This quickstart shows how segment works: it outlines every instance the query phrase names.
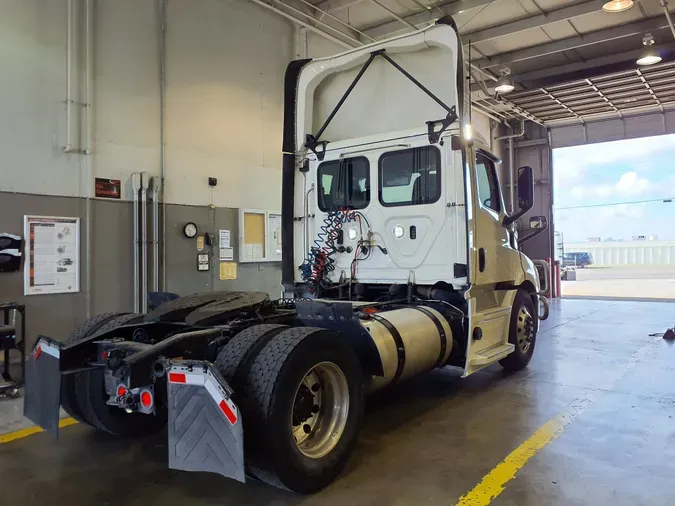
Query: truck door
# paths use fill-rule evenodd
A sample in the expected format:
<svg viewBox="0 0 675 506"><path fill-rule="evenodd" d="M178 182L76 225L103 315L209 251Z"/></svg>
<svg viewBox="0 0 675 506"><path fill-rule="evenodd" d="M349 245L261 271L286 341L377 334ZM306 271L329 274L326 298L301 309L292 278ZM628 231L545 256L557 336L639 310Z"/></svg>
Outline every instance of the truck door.
<svg viewBox="0 0 675 506"><path fill-rule="evenodd" d="M505 214L504 205L494 160L478 149L475 153L474 165L471 178L475 183L471 185L474 203L473 244L471 250L472 259L470 299L471 329L467 351L465 374L469 374L506 356L514 347L508 343L508 330L510 314L510 305L506 299L514 294L504 290L495 290L497 283L506 282L513 278L513 251L509 243L508 231L502 224Z"/></svg>

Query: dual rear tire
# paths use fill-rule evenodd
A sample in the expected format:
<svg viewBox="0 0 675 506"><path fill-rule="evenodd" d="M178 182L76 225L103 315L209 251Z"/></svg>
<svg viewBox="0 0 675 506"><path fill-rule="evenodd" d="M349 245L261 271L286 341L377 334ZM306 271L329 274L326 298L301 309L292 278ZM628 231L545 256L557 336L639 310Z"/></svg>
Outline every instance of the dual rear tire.
<svg viewBox="0 0 675 506"><path fill-rule="evenodd" d="M216 366L235 391L234 399L241 409L244 422L247 473L269 484L302 493L313 493L328 485L341 472L355 446L363 418L364 402L362 368L354 351L331 332L324 329L275 325L260 325L245 330L233 338L219 353Z"/></svg>

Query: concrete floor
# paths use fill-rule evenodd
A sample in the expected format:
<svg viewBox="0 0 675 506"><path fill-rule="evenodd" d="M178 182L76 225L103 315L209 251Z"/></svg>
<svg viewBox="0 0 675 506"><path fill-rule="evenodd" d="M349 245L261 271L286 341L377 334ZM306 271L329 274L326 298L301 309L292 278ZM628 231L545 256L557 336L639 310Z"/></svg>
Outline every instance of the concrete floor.
<svg viewBox="0 0 675 506"><path fill-rule="evenodd" d="M402 505L453 504L553 416L567 418L566 430L532 457L491 504L520 506L565 505L675 505L675 348L655 334L675 324L675 304L648 302L617 302L582 300L564 300L553 303L551 318L542 326L534 359L527 370L507 377L497 365L464 380L453 370L435 371L371 401L358 448L342 478L314 497L303 497L259 484L240 484L210 474L177 472L166 469L167 449L161 437L135 442L114 439L77 425L63 429L58 443L44 433L0 445L0 495L3 505L189 504L194 505Z"/></svg>
<svg viewBox="0 0 675 506"><path fill-rule="evenodd" d="M562 293L563 297L644 299L675 300L675 265L623 265L619 266L595 266L576 270L576 281L562 281Z"/></svg>

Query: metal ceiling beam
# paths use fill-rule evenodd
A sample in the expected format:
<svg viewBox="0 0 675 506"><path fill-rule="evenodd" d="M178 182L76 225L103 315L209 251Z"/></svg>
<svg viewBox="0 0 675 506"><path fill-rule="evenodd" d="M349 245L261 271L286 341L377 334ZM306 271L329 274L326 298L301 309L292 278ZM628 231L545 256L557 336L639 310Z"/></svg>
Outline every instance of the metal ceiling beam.
<svg viewBox="0 0 675 506"><path fill-rule="evenodd" d="M595 58L580 62L576 62L519 74L517 77L519 82L528 83L533 87L538 87L538 81L553 77L565 76L568 80L575 79L569 75L577 72L613 64L626 62L630 62L634 65L635 60L641 53L643 49L639 47L634 50ZM668 51L675 50L675 43L660 46L660 49ZM563 78L561 80L557 82L563 82ZM553 84L548 83L549 86Z"/></svg>
<svg viewBox="0 0 675 506"><path fill-rule="evenodd" d="M644 34L646 32L653 32L670 27L667 21L662 15L644 20L568 38L542 44L524 49L496 55L484 60L475 60L476 65L482 68L498 67L516 62L549 55L622 38Z"/></svg>
<svg viewBox="0 0 675 506"><path fill-rule="evenodd" d="M350 7L363 1L364 0L323 0L319 2L316 2L314 5L319 8L326 11L331 12Z"/></svg>
<svg viewBox="0 0 675 506"><path fill-rule="evenodd" d="M541 27L553 23L569 19L600 10L607 0L589 0L584 2L564 7L541 14L502 24L489 28L479 30L464 34L462 38L466 41L470 40L474 43L478 43L513 34L524 31L529 29Z"/></svg>
<svg viewBox="0 0 675 506"><path fill-rule="evenodd" d="M494 0L458 0L454 1L444 1L438 2L434 9L423 11L403 17L407 22L415 26L432 23L441 17L439 9L446 15L454 15L460 12L484 6ZM377 38L401 30L401 25L399 21L391 21L372 26L363 30L370 36ZM338 0L328 0L332 2Z"/></svg>

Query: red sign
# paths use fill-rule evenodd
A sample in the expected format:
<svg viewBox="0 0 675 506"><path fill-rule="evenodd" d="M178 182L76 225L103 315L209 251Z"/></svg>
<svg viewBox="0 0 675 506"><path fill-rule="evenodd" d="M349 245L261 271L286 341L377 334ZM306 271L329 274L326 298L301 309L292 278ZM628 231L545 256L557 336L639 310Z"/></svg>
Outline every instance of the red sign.
<svg viewBox="0 0 675 506"><path fill-rule="evenodd" d="M95 196L103 198L120 199L121 197L121 181L119 180L96 178L95 183Z"/></svg>

